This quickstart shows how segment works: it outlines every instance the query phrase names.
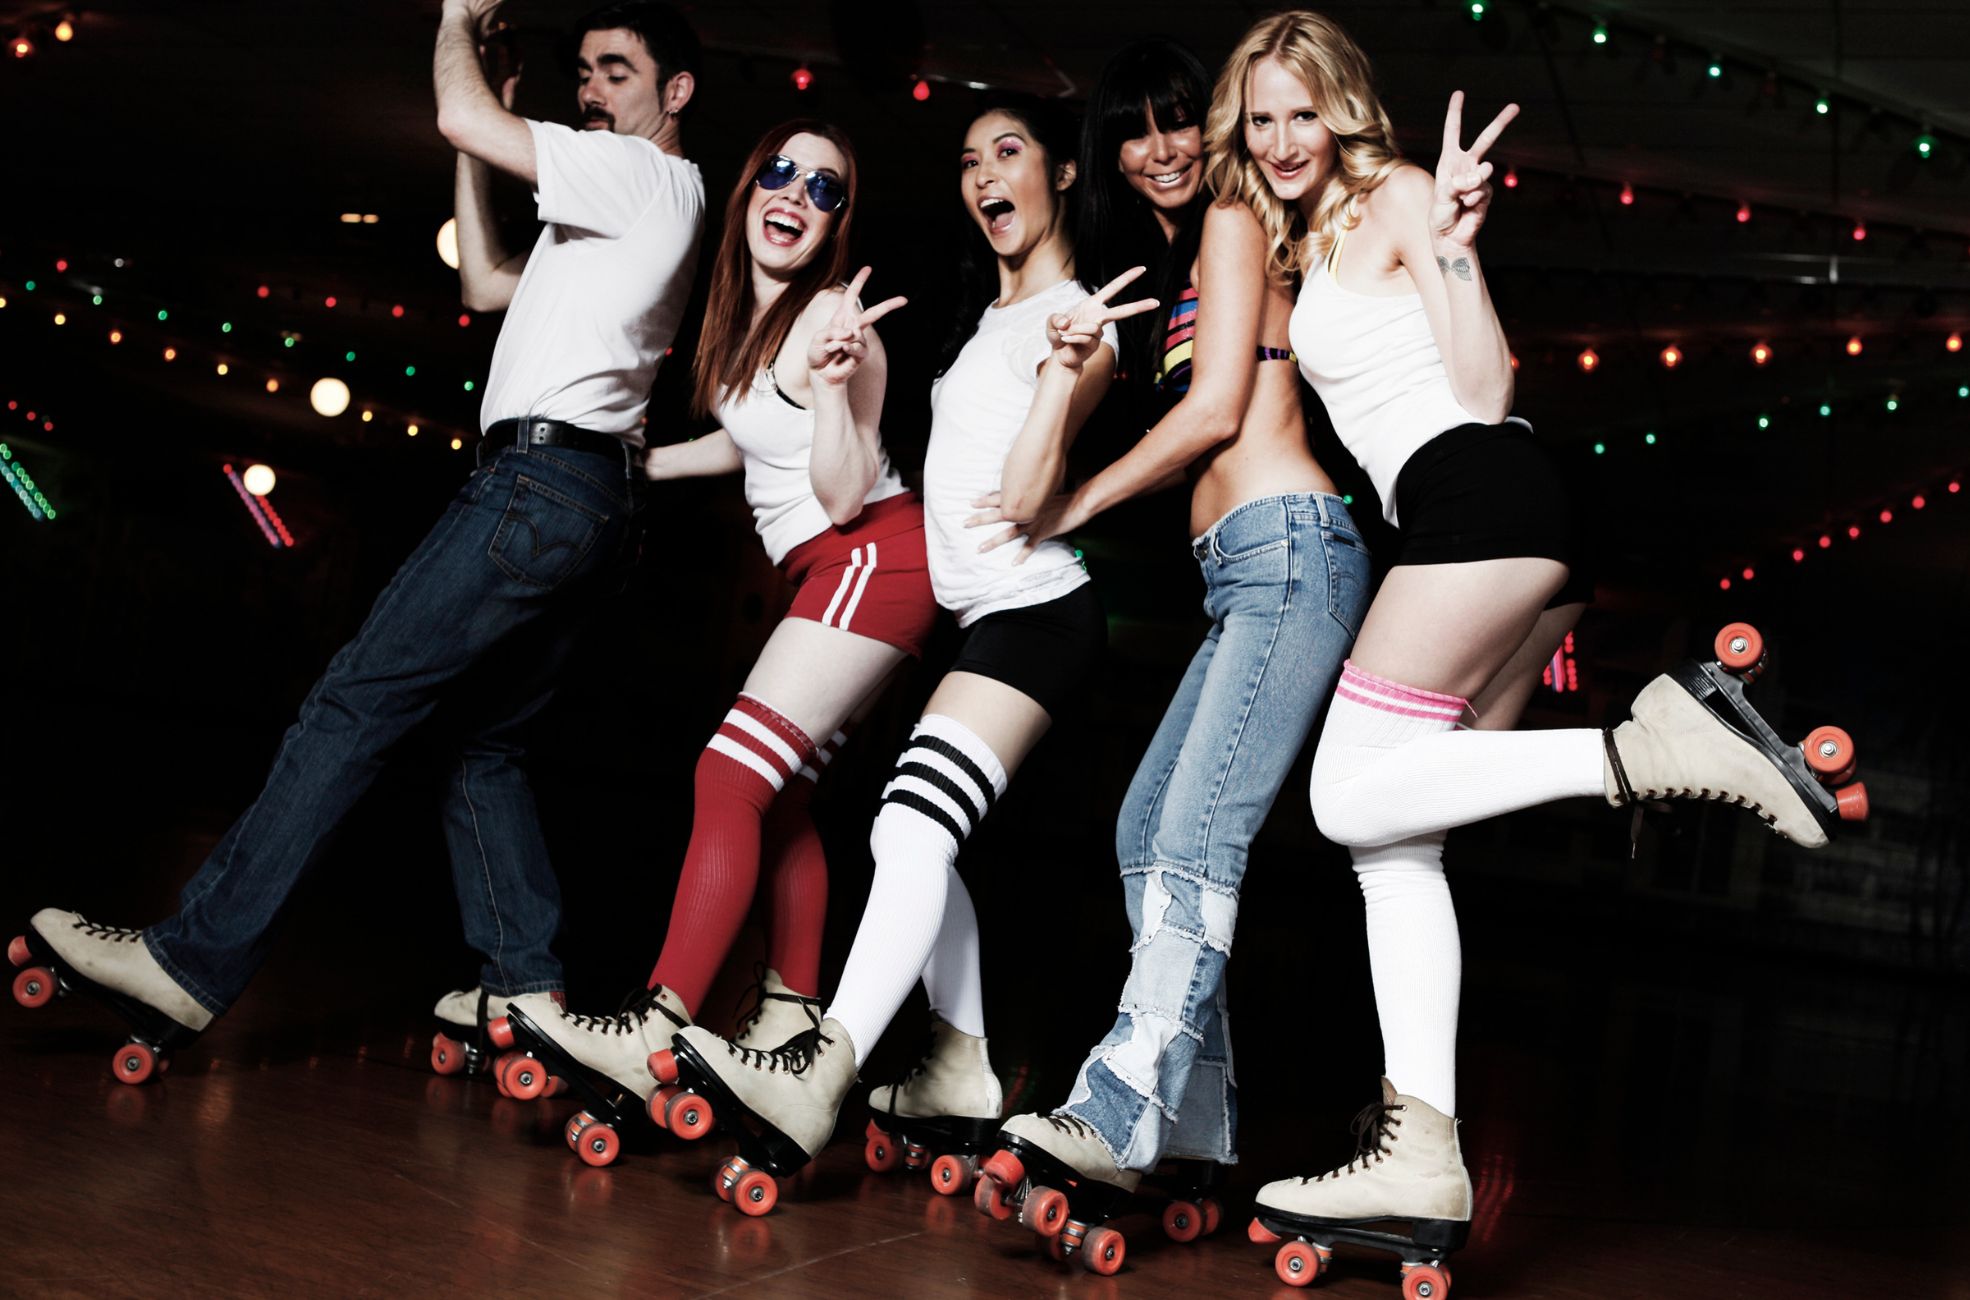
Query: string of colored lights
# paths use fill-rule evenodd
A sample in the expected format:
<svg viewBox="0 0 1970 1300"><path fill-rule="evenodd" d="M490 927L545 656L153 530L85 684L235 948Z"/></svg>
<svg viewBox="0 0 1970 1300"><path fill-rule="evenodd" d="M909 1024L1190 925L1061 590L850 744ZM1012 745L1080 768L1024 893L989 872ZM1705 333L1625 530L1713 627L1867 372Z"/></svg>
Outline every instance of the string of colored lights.
<svg viewBox="0 0 1970 1300"><path fill-rule="evenodd" d="M1559 38L1558 23L1563 19L1575 25L1576 48L1614 55L1622 49L1641 49L1647 61L1671 73L1680 58L1688 58L1699 71L1694 80L1697 87L1726 86L1740 74L1754 79L1762 96L1776 108L1787 103L1786 90L1811 97L1811 114L1805 118L1837 119L1845 107L1859 109L1874 128L1898 118L1911 131L1907 148L1924 163L1942 155L1945 143L1962 150L1969 142L1964 137L1940 132L1918 109L1892 103L1826 76L1783 66L1780 61L1762 53L1726 48L1726 43L1608 17L1597 7L1584 10L1546 0L1467 0L1465 10L1472 22L1481 22L1512 7L1525 11L1532 22Z"/></svg>
<svg viewBox="0 0 1970 1300"><path fill-rule="evenodd" d="M1575 651L1574 633L1569 631L1542 673L1542 684L1560 694L1580 691L1579 672Z"/></svg>
<svg viewBox="0 0 1970 1300"><path fill-rule="evenodd" d="M58 515L25 467L19 461L18 455L9 444L0 441L0 476L13 491L35 521L53 521Z"/></svg>
<svg viewBox="0 0 1970 1300"><path fill-rule="evenodd" d="M252 498L254 503L263 511L285 547L291 548L296 545L295 540L275 508L269 495L257 495Z"/></svg>
<svg viewBox="0 0 1970 1300"><path fill-rule="evenodd" d="M1725 417L1744 420L1747 432L1784 431L1784 425L1795 417L1802 423L1809 418L1832 419L1840 408L1878 399L1882 413L1893 416L1910 410L1911 399L1918 402L1917 410L1906 418L1947 407L1948 414L1969 413L1963 404L1970 401L1970 383L1944 383L1935 387L1914 388L1891 380L1862 389L1851 388L1841 393L1838 405L1830 398L1804 394L1759 406L1743 407L1734 412L1706 411L1705 421L1712 426ZM1611 435L1595 433L1591 449L1596 456L1608 454L1616 445ZM1655 429L1644 429L1637 440L1645 447L1660 446L1663 440ZM1625 450L1633 450L1633 443L1624 440L1618 445ZM1936 399L1934 406L1926 403L1930 394Z"/></svg>
<svg viewBox="0 0 1970 1300"><path fill-rule="evenodd" d="M1897 517L1896 508L1902 498L1898 495L1893 498L1875 497L1859 508L1836 513L1835 517L1850 520L1844 527L1834 524L1821 529L1803 530L1796 534L1801 540L1789 548L1789 559L1794 565L1804 564L1815 552L1832 550L1841 536L1849 542L1859 542L1866 533L1860 520L1868 519L1870 525L1890 526ZM1940 482L1941 486L1914 489L1907 499L1907 507L1912 511L1926 511L1932 503L1931 494L1939 501L1961 500L1965 473L1961 467L1932 476L1930 480ZM1729 591L1739 584L1754 581L1760 572L1756 562L1749 562L1718 579L1718 590Z"/></svg>
<svg viewBox="0 0 1970 1300"><path fill-rule="evenodd" d="M263 509L263 503L249 492L232 464L228 463L223 466L223 472L263 535L271 546L277 549L292 545L291 537L283 542L283 533L277 533Z"/></svg>

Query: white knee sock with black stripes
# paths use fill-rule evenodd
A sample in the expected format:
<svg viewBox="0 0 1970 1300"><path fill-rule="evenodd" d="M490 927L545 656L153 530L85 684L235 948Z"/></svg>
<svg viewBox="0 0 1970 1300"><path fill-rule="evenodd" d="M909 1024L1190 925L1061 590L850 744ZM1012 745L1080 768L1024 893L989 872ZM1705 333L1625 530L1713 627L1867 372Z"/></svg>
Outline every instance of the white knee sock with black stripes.
<svg viewBox="0 0 1970 1300"><path fill-rule="evenodd" d="M964 891L954 869L959 848L1007 786L1003 767L984 742L955 719L935 714L922 717L886 788L870 841L876 867L868 901L835 998L825 1015L846 1028L860 1066L935 953L938 957L934 1005L957 1029L975 1031L952 1017L973 1018L982 1037L982 1012L978 1010L976 921L966 894L961 907L952 907L952 895ZM948 922L952 932L948 945L942 937Z"/></svg>

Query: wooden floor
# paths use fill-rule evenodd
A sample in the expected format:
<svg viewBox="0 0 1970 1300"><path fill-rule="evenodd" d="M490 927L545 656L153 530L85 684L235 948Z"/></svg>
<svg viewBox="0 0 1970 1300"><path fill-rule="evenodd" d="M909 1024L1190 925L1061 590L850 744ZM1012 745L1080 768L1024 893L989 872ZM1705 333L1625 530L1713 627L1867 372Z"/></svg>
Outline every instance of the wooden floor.
<svg viewBox="0 0 1970 1300"><path fill-rule="evenodd" d="M1267 1154L1294 1146L1290 1134L1251 1138L1218 1236L1188 1247L1166 1242L1148 1212L1120 1221L1131 1248L1122 1274L1101 1279L1044 1259L1028 1234L931 1193L922 1177L872 1174L863 1168L857 1117L767 1219L746 1219L711 1196L706 1179L724 1148L716 1137L692 1147L646 1129L614 1168L593 1170L572 1159L559 1137L568 1103L508 1101L486 1081L435 1077L426 1066L429 1030L412 1021L271 1026L245 1008L180 1056L168 1078L139 1088L112 1082L106 1062L119 1036L98 1007L76 998L34 1013L0 1004L6 1213L0 1215L0 1291L21 1295L398 1294L865 1296L1284 1296L1267 1250L1245 1240L1249 1193L1259 1179L1292 1171ZM1499 1116L1470 1151L1480 1197L1472 1244L1453 1261L1459 1297L1970 1297L1970 1271L1945 1261L1970 1244L1960 1178L1937 1169L1941 1201L1924 1194L1911 1222L1892 1186L1860 1199L1817 1194L1816 1153L1782 1131L1765 1153L1712 1159L1697 1145L1639 1184L1623 1178L1625 1116L1522 1101L1518 1115ZM1400 1295L1392 1260L1364 1255L1340 1259L1319 1293L1390 1300ZM1920 1158L1923 1116L1881 1113L1877 1136L1892 1171ZM1495 1074L1482 1099L1494 1112L1515 1092ZM1865 1154L1847 1152L1834 1164L1865 1167ZM1952 1126L1939 1152L1961 1139Z"/></svg>

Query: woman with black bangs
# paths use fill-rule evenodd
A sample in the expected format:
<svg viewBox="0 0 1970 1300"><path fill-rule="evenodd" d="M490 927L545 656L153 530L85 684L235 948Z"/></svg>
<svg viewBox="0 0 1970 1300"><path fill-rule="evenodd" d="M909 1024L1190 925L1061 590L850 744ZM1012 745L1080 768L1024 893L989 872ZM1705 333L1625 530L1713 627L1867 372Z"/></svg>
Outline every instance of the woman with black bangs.
<svg viewBox="0 0 1970 1300"><path fill-rule="evenodd" d="M1132 782L1118 823L1117 846L1134 948L1115 1026L1082 1065L1066 1103L1051 1116L1009 1120L1007 1149L1020 1159L985 1169L1015 1191L1019 1163L1055 1187L1064 1176L1130 1189L1164 1157L1234 1162L1236 1105L1223 979L1249 847L1337 678L1369 598L1368 558L1344 504L1306 444L1296 371L1286 339L1294 286L1269 269L1267 236L1246 204L1217 202L1225 159L1203 136L1210 91L1201 63L1175 42L1151 38L1130 45L1109 62L1091 100L1082 155L1084 237L1089 248L1132 257L1131 238L1157 237L1166 247L1155 272L1171 306L1145 335L1134 371L1154 392L1165 412L1131 450L1071 493L1054 499L1033 522L992 539L1041 543L1134 496L1189 481L1191 548L1202 569L1211 624ZM1072 1218L1106 1217L1082 1203L1071 1206Z"/></svg>

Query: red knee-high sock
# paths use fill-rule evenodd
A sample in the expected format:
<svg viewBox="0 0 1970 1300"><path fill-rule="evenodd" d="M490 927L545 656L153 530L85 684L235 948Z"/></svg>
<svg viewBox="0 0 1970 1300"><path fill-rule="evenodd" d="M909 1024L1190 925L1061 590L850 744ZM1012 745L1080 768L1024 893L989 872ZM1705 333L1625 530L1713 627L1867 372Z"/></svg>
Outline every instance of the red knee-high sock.
<svg viewBox="0 0 1970 1300"><path fill-rule="evenodd" d="M649 982L666 986L695 1014L704 999L751 906L759 873L762 818L788 779L815 763L815 746L800 729L759 698L741 695L702 755L696 769L693 826L663 948Z"/></svg>
<svg viewBox="0 0 1970 1300"><path fill-rule="evenodd" d="M795 777L772 806L765 821L766 894L769 906L766 961L789 989L810 996L819 996L819 970L828 891L828 874L823 847L809 809L821 773L846 741L844 731L839 731L819 749L816 760Z"/></svg>

